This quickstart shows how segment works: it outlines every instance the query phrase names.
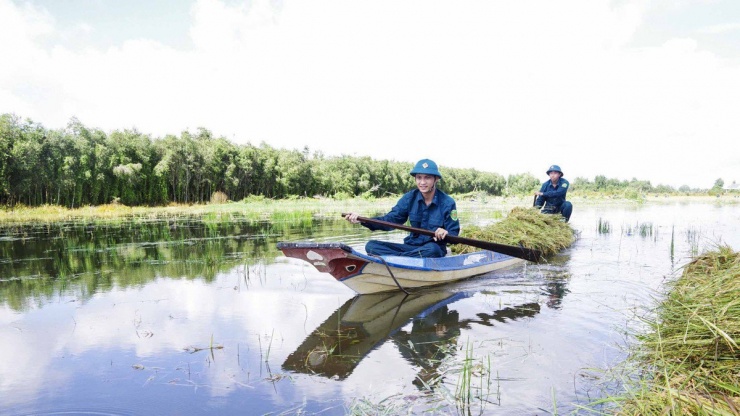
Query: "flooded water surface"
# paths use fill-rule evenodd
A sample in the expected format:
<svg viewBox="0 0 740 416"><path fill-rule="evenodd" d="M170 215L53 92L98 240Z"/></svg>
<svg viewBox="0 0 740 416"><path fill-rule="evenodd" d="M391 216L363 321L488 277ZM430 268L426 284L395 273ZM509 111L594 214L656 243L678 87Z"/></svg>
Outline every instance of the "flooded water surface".
<svg viewBox="0 0 740 416"><path fill-rule="evenodd" d="M0 241L0 414L94 413L99 414L309 414L338 415L350 413L543 414L573 412L621 386L612 369L625 359L633 337L662 295L665 283L676 278L692 256L723 243L740 250L740 204L666 202L658 204L577 207L571 222L580 235L575 244L542 264L530 264L407 295L400 292L360 296L306 263L284 257L274 246L279 241L340 241L360 248L369 237L401 240L403 232L380 234L340 221L310 221L256 224L215 218L2 228Z"/></svg>

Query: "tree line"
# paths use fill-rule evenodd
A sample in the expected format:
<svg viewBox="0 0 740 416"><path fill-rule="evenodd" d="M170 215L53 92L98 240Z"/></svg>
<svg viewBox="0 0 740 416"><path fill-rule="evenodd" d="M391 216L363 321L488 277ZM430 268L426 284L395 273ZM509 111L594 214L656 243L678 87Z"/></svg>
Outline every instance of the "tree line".
<svg viewBox="0 0 740 416"><path fill-rule="evenodd" d="M357 196L376 197L401 194L414 187L409 175L412 163L343 155L328 158L321 151L277 149L263 142L257 146L250 144L235 144L222 137L215 137L206 128L157 139L133 129L106 133L99 129L89 128L73 117L64 129L47 129L35 122L10 114L3 114L0 118L0 205L24 204L30 206L52 204L70 207L107 204L115 201L128 205L165 205L171 203L207 203L215 192L223 192L231 200L238 201L253 195L279 199L298 196L310 197L317 196L340 198ZM453 195L481 191L494 196L527 194L537 189L542 181L527 173L505 176L473 169L445 168L440 188ZM581 177L572 182L574 188L601 190L625 189L637 185L641 191L676 192L673 188L663 186L656 191L647 181L619 181L598 176L594 182Z"/></svg>

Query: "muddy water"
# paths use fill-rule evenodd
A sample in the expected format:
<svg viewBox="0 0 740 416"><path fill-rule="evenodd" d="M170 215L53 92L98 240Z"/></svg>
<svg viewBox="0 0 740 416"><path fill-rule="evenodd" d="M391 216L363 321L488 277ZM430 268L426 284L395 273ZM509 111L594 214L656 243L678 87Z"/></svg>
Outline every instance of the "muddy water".
<svg viewBox="0 0 740 416"><path fill-rule="evenodd" d="M529 414L568 413L621 386L610 370L624 359L633 334L662 294L665 282L675 278L692 255L724 242L740 250L740 204L668 203L660 204L577 207L571 222L581 235L574 245L542 265L532 264L407 296L396 294L360 296L304 263L284 258L274 248L276 241L309 239L361 245L371 234L341 221L292 224L205 223L197 220L149 224L79 225L3 229L0 242L0 414L100 413L105 414L346 414L353 408L407 414L433 410L454 415L466 403L471 414ZM388 233L384 238L401 239L403 233Z"/></svg>

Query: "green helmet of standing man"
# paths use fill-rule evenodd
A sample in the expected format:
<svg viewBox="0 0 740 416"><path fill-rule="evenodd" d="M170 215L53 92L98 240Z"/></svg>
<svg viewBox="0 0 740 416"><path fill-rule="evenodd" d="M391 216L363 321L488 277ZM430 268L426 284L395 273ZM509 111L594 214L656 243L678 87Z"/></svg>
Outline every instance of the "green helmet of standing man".
<svg viewBox="0 0 740 416"><path fill-rule="evenodd" d="M417 174L424 174L437 176L441 180L442 176L438 169L437 164L433 161L429 159L420 159L416 164L412 170L411 169L410 175L414 176Z"/></svg>
<svg viewBox="0 0 740 416"><path fill-rule="evenodd" d="M549 175L552 171L557 172L561 174L561 178L563 175L563 173L561 169L558 165L551 165L547 171L546 174Z"/></svg>

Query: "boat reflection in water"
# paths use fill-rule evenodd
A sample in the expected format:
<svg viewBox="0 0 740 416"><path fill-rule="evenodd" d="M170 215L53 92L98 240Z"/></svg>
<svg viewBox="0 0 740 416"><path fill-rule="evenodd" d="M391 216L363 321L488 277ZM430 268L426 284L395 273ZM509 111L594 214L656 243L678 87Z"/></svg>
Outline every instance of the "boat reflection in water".
<svg viewBox="0 0 740 416"><path fill-rule="evenodd" d="M491 313L478 313L476 319L459 320L459 312L449 307L453 302L472 296L475 292L426 291L422 293L406 295L402 292L391 292L375 294L359 295L347 301L306 338L296 351L289 355L283 365L284 370L341 379L348 377L359 363L369 352L389 338L396 343L403 357L413 365L420 367L419 379L426 381L437 376L436 368L449 351L453 351L462 328L468 328L474 323L491 326L493 321L503 322L507 320L533 316L540 312L540 305L535 302L502 309ZM403 328L412 323L410 331Z"/></svg>

